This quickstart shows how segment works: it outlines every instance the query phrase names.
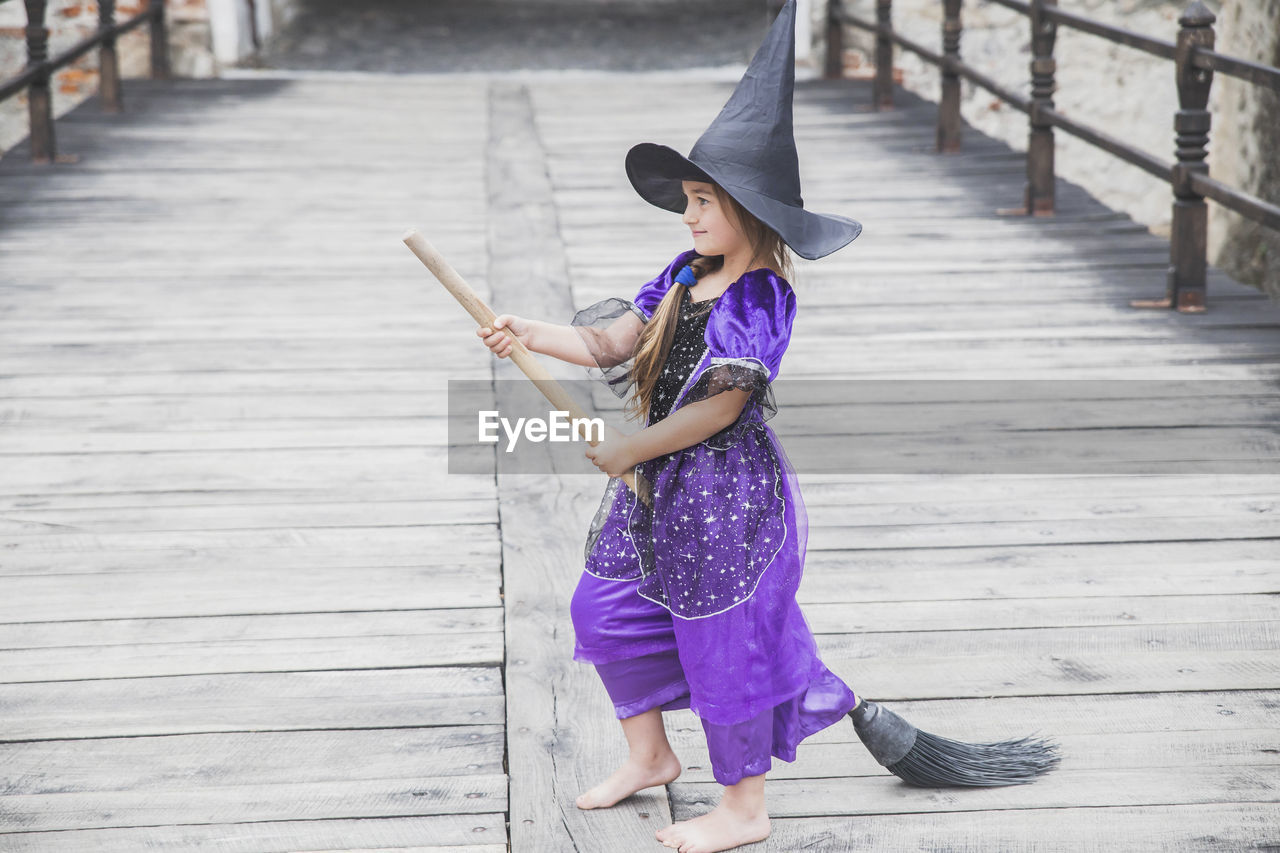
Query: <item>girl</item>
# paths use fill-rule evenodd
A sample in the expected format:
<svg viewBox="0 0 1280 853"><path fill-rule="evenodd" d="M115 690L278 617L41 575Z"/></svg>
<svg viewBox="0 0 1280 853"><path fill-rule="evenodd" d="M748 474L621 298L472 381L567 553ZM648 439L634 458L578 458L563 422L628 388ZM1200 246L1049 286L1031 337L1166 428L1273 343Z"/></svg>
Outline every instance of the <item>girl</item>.
<svg viewBox="0 0 1280 853"><path fill-rule="evenodd" d="M657 839L682 853L709 853L764 839L770 831L763 784L773 756L792 762L799 741L845 717L858 703L854 693L823 665L795 597L803 567L808 525L794 472L766 419L776 412L770 388L788 344L796 309L787 247L812 260L843 247L862 231L856 220L804 210L792 126L795 1L788 0L725 107L686 157L668 147L644 142L628 151L625 171L638 194L657 207L681 213L694 242L630 300L607 299L578 313L567 328L505 314L477 333L498 357L510 355L510 332L529 349L589 367L627 400L627 412L646 417L645 429L585 451L588 458L612 478L587 536L586 565L570 606L576 634L575 659L594 664L620 719L630 756L612 775L576 798L580 809L607 807L645 787L670 783L682 770L662 727L662 710L690 707L704 727L714 776L725 792L711 813L658 830ZM630 469L647 488L643 500L616 479Z"/></svg>
<svg viewBox="0 0 1280 853"><path fill-rule="evenodd" d="M629 746L629 758L615 773L576 799L582 809L607 807L643 788L674 781L682 768L665 735L661 710L692 707L704 726L714 776L725 788L720 804L707 815L670 825L656 833L665 846L687 853L716 851L763 839L771 831L764 800L764 779L773 755L792 762L799 741L843 718L858 702L852 691L823 665L794 596L801 576L806 534L804 511L792 469L766 420L775 412L769 385L788 343L795 308L787 249L781 237L712 181L681 180L685 224L691 228L694 250L682 253L629 304L613 298L579 313L568 327L503 314L477 333L498 357L510 355L509 331L531 350L602 370L615 386L622 375L633 385L628 410L648 413L646 429L585 451L596 466L614 478L633 468L653 487L650 506L613 478L587 540L587 565L570 606L576 633L575 659L594 663L615 707Z"/></svg>
<svg viewBox="0 0 1280 853"><path fill-rule="evenodd" d="M641 789L674 781L682 768L665 735L661 711L689 707L702 721L714 777L725 791L711 813L658 830L657 839L682 853L712 853L763 839L770 833L763 784L773 756L792 762L799 742L850 714L859 737L880 763L910 784L930 786L1022 784L1057 763L1052 744L1028 739L971 745L921 732L889 710L857 696L823 664L796 600L807 542L807 519L794 471L766 420L776 412L771 389L789 340L796 309L788 249L811 261L836 251L859 236L861 224L849 218L804 210L792 126L795 0L788 0L725 107L686 157L668 147L644 142L629 150L625 168L633 187L650 204L682 214L694 242L629 301L613 297L577 313L568 327L503 314L477 333L498 357L510 355L512 334L529 349L585 366L627 400L627 412L647 418L644 430L599 444L585 455L612 478L587 536L586 565L570 606L576 636L575 659L594 664L620 719L630 756L612 775L576 798L580 809L607 807ZM633 469L643 499L616 478Z"/></svg>

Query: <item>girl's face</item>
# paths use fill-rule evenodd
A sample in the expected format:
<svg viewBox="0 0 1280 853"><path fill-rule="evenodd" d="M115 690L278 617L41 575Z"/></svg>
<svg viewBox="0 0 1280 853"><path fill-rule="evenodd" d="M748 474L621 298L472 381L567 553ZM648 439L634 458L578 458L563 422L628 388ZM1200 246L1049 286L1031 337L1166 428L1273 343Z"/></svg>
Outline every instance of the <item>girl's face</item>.
<svg viewBox="0 0 1280 853"><path fill-rule="evenodd" d="M691 228L695 251L704 256L735 255L748 246L747 240L739 230L730 210L720 202L711 183L683 181L682 185L686 198L686 207L682 221Z"/></svg>

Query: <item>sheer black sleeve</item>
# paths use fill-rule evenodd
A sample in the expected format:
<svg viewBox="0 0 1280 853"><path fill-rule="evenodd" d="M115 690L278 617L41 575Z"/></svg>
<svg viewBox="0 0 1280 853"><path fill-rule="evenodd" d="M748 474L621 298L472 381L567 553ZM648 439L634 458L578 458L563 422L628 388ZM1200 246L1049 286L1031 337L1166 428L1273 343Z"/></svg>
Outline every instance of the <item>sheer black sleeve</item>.
<svg viewBox="0 0 1280 853"><path fill-rule="evenodd" d="M580 334L597 366L587 368L588 376L602 380L620 399L626 396L631 379L635 346L647 320L642 310L633 302L619 298L609 298L596 303L576 313L570 324Z"/></svg>
<svg viewBox="0 0 1280 853"><path fill-rule="evenodd" d="M737 419L718 433L707 440L708 446L726 448L735 444L741 439L743 431L773 417L777 410L768 371L760 362L752 358L712 358L709 363L693 381L685 395L681 407L710 398L731 389L744 390L750 394Z"/></svg>

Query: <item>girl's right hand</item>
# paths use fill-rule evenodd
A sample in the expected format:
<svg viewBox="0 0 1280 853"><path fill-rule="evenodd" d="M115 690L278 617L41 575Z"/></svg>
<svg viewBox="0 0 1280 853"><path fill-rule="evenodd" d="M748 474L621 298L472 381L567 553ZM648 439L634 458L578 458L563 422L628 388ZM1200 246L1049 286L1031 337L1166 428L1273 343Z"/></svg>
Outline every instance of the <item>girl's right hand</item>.
<svg viewBox="0 0 1280 853"><path fill-rule="evenodd" d="M496 316L492 327L483 327L477 330L477 334L497 357L502 358L509 356L513 348L511 338L512 334L524 347L529 348L531 333L530 321L512 314L501 314Z"/></svg>

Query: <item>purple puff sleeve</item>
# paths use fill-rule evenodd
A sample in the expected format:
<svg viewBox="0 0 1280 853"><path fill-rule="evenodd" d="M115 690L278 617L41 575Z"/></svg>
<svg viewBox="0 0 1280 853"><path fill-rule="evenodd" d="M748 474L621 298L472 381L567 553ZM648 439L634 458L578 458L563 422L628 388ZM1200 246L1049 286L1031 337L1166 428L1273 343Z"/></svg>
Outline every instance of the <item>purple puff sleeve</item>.
<svg viewBox="0 0 1280 853"><path fill-rule="evenodd" d="M582 338L597 366L586 368L590 377L604 381L619 399L626 396L631 380L630 374L635 346L642 330L671 286L675 276L697 253L691 250L680 254L656 277L643 285L632 301L614 297L597 302L577 312L570 323Z"/></svg>
<svg viewBox="0 0 1280 853"><path fill-rule="evenodd" d="M770 383L778 374L782 358L789 344L796 308L795 294L787 281L769 270L756 270L746 274L723 293L708 319L705 337L708 350L692 375L677 406L704 400L731 388L752 392L737 423L750 418L753 408L757 408L765 421L777 412Z"/></svg>

